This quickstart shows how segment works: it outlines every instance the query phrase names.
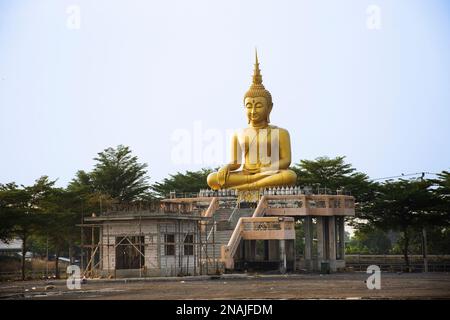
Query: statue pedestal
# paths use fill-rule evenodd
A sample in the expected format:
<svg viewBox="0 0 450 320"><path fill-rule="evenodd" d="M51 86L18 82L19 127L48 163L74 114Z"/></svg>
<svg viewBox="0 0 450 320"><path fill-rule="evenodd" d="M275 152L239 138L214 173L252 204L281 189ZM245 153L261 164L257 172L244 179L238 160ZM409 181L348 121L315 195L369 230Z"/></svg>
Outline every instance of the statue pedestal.
<svg viewBox="0 0 450 320"><path fill-rule="evenodd" d="M251 191L238 191L237 200L238 203L247 202L258 203L260 199L261 193L259 190L253 190Z"/></svg>

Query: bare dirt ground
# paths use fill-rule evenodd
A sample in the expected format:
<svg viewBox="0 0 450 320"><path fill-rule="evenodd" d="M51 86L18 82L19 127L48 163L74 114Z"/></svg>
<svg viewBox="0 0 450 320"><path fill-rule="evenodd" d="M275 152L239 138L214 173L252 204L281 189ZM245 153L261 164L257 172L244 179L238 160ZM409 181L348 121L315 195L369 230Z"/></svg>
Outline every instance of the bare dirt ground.
<svg viewBox="0 0 450 320"><path fill-rule="evenodd" d="M175 278L138 280L134 279L100 280L89 280L78 290L69 290L64 280L50 282L40 281L10 282L0 283L0 298L7 299L103 299L107 300L118 299L144 299L148 300L169 299L338 299L450 299L450 273L430 273L426 274L416 273L381 273L381 290L368 290L365 281L369 275L365 273L354 272L325 275L313 274L291 275L228 275L215 279L207 277L197 278Z"/></svg>

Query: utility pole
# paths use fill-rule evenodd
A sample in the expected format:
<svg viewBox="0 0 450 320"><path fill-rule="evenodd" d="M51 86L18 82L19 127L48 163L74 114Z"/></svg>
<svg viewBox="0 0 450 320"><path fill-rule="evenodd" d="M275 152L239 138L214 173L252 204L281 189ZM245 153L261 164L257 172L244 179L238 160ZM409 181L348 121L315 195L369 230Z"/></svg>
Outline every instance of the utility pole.
<svg viewBox="0 0 450 320"><path fill-rule="evenodd" d="M48 269L49 253L49 248L48 239L48 235L47 233L46 246L46 277L48 280Z"/></svg>
<svg viewBox="0 0 450 320"><path fill-rule="evenodd" d="M427 236L426 229L425 225L422 229L422 249L424 268L424 272L427 273L428 271L427 251ZM425 172L422 172L420 180L423 181L425 174Z"/></svg>
<svg viewBox="0 0 450 320"><path fill-rule="evenodd" d="M84 230L83 226L84 222L84 207L82 202L81 207L81 229L80 234L81 238L80 253L80 266L81 272L83 275L84 271Z"/></svg>
<svg viewBox="0 0 450 320"><path fill-rule="evenodd" d="M428 271L427 251L427 236L426 229L425 226L422 230L422 244L423 256L424 268L424 272L427 273Z"/></svg>

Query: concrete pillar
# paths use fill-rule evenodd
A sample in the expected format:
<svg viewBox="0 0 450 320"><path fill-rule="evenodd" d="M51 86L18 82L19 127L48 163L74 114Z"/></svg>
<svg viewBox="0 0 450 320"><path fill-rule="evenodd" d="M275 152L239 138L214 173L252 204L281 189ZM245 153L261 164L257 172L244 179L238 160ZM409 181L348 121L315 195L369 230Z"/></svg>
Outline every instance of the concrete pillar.
<svg viewBox="0 0 450 320"><path fill-rule="evenodd" d="M285 273L287 268L287 260L285 246L285 240L283 239L281 240L279 240L280 250L280 271L281 273Z"/></svg>
<svg viewBox="0 0 450 320"><path fill-rule="evenodd" d="M324 234L324 228L323 217L318 217L316 218L317 224L316 222L317 234L317 261L316 270L320 270L321 268L321 262L325 261L326 259L325 254L325 250L324 241L325 243Z"/></svg>
<svg viewBox="0 0 450 320"><path fill-rule="evenodd" d="M256 244L256 240L250 240L251 255L250 258L251 261L255 261L256 259L256 250L257 252Z"/></svg>
<svg viewBox="0 0 450 320"><path fill-rule="evenodd" d="M337 268L336 263L336 233L335 216L323 216L321 217L317 217L317 226L318 248L318 258L317 267L320 271L322 262L329 262L330 271L336 271Z"/></svg>
<svg viewBox="0 0 450 320"><path fill-rule="evenodd" d="M278 240L269 240L269 261L276 261L279 257L279 247Z"/></svg>
<svg viewBox="0 0 450 320"><path fill-rule="evenodd" d="M312 217L310 216L305 216L304 222L303 227L304 225L305 245L304 252L305 266L306 270L311 271L313 271L313 228Z"/></svg>
<svg viewBox="0 0 450 320"><path fill-rule="evenodd" d="M244 256L245 260L247 261L251 259L251 245L250 240L243 240L244 244L244 253L245 251Z"/></svg>
<svg viewBox="0 0 450 320"><path fill-rule="evenodd" d="M103 224L99 229L99 243L100 241L99 250L99 255L100 263L99 268L100 270L104 270L106 263L103 262L106 261L105 256L106 252L106 248L102 247L105 245L103 237L103 228L105 228L105 226Z"/></svg>
<svg viewBox="0 0 450 320"><path fill-rule="evenodd" d="M237 253L238 251L238 259L242 261L243 260L245 260L245 244L244 246L245 240L241 240L238 246Z"/></svg>
<svg viewBox="0 0 450 320"><path fill-rule="evenodd" d="M337 249L336 242L336 233L335 218L336 217L332 216L328 218L328 257L327 257L330 264L330 270L332 271L336 271L336 247Z"/></svg>
<svg viewBox="0 0 450 320"><path fill-rule="evenodd" d="M345 219L343 215L341 218L340 216L338 220L339 222L339 237L340 241L339 246L339 252L340 260L345 260Z"/></svg>
<svg viewBox="0 0 450 320"><path fill-rule="evenodd" d="M335 218L336 230L336 242L339 238L339 242L336 245L336 269L345 267L345 220L343 216L336 216Z"/></svg>

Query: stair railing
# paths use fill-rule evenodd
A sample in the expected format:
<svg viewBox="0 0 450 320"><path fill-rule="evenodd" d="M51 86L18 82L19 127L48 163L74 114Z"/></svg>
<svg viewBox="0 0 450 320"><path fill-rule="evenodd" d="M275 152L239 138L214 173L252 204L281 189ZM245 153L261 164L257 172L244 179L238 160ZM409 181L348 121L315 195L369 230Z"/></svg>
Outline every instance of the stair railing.
<svg viewBox="0 0 450 320"><path fill-rule="evenodd" d="M260 217L264 216L266 208L267 208L267 196L265 195L263 196L262 196L252 216L253 217Z"/></svg>
<svg viewBox="0 0 450 320"><path fill-rule="evenodd" d="M242 236L241 234L242 224L243 226L242 220L243 222L242 217L240 217L231 237L227 245L223 245L221 248L221 257L224 262L227 269L231 269L234 263L234 261L233 257L235 253L240 242Z"/></svg>
<svg viewBox="0 0 450 320"><path fill-rule="evenodd" d="M237 211L237 210L239 207L239 203L237 200L236 205L233 210L229 218L228 217L228 222L232 223L232 218L233 220L234 215Z"/></svg>

